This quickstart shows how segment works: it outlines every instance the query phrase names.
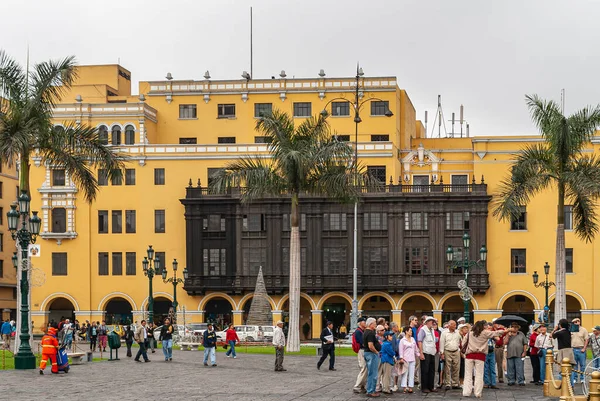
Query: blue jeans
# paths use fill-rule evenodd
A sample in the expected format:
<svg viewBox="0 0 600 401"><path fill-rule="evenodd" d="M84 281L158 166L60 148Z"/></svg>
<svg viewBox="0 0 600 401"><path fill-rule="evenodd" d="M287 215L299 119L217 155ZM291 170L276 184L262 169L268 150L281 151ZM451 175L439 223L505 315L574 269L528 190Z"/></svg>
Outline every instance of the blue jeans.
<svg viewBox="0 0 600 401"><path fill-rule="evenodd" d="M586 365L586 350L581 348L573 348L573 352L575 361L573 368L581 371L585 371ZM577 373L573 372L571 376L571 382L577 381ZM584 375L580 373L580 380L583 381L584 379Z"/></svg>
<svg viewBox="0 0 600 401"><path fill-rule="evenodd" d="M375 393L376 389L378 375L379 359L379 355L371 352L365 352L364 355L367 367L367 389L366 387L367 394Z"/></svg>
<svg viewBox="0 0 600 401"><path fill-rule="evenodd" d="M484 366L484 385L489 386L496 386L496 366L495 353L487 353Z"/></svg>
<svg viewBox="0 0 600 401"><path fill-rule="evenodd" d="M512 357L507 359L507 379L509 384L515 384L516 381L519 384L525 384L524 367L524 361L519 357Z"/></svg>
<svg viewBox="0 0 600 401"><path fill-rule="evenodd" d="M593 356L593 368L596 370L600 370L600 356Z"/></svg>
<svg viewBox="0 0 600 401"><path fill-rule="evenodd" d="M165 360L172 358L172 351L173 341L171 340L162 340L162 347L163 353L165 357Z"/></svg>
<svg viewBox="0 0 600 401"><path fill-rule="evenodd" d="M546 361L547 349L541 347L538 351L538 356L540 359L540 381L543 382L545 381L546 365Z"/></svg>
<svg viewBox="0 0 600 401"><path fill-rule="evenodd" d="M216 358L215 347L208 347L210 348L205 348L204 353L204 363L207 363L210 355L211 366L216 364Z"/></svg>
<svg viewBox="0 0 600 401"><path fill-rule="evenodd" d="M236 357L235 344L236 344L235 340L230 340L229 343L229 347L230 347L228 351L226 352L226 356L233 355L233 357Z"/></svg>

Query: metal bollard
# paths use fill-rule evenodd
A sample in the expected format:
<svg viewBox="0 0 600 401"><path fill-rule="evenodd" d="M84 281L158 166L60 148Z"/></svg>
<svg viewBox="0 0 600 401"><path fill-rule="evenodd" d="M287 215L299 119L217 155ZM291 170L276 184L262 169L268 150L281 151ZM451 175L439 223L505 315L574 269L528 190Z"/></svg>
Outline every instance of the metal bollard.
<svg viewBox="0 0 600 401"><path fill-rule="evenodd" d="M589 401L600 401L600 372L596 371L594 371L591 375L591 379L589 383Z"/></svg>

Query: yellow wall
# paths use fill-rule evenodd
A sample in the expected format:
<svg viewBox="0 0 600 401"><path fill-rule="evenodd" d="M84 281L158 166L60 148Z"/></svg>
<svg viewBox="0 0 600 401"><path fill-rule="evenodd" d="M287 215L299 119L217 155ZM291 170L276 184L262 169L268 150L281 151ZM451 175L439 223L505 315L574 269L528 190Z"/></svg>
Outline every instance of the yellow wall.
<svg viewBox="0 0 600 401"><path fill-rule="evenodd" d="M15 165L10 167L3 163L0 167L0 180L2 187L2 191L0 195L0 207L1 217L0 232L1 236L0 259L3 269L3 273L0 279L0 310L3 321L11 316L11 309L13 317L15 317L17 303L15 295L13 292L17 285L16 272L11 259L16 249L15 242L12 240L8 225L6 214L10 209L10 204L16 201L18 183Z"/></svg>

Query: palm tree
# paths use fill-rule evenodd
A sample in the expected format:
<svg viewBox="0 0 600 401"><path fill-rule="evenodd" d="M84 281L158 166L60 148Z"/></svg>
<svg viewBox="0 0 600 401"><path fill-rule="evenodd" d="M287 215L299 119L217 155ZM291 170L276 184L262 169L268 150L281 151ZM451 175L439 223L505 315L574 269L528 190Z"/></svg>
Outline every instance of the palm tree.
<svg viewBox="0 0 600 401"><path fill-rule="evenodd" d="M289 305L290 317L287 350L294 353L300 350L300 330L299 319L300 297L300 237L299 233L300 207L299 202L301 194L316 194L329 196L343 202L349 202L357 198L357 187L352 184L356 176L361 184L370 182L362 168L353 168L353 149L346 143L340 142L332 136L325 115L305 120L295 128L293 120L288 114L276 110L271 114L263 117L257 121L256 130L265 136L271 159L255 156L248 156L229 164L211 177L210 191L223 192L233 187L244 186L241 200L246 203L265 196L291 196L290 270L289 275Z"/></svg>
<svg viewBox="0 0 600 401"><path fill-rule="evenodd" d="M99 168L107 170L109 178L120 175L125 159L111 148L99 137L95 128L73 123L65 123L64 128L54 129L52 122L52 113L54 107L71 87L77 76L74 56L57 61L52 60L34 65L31 71L26 71L15 61L0 49L0 160L10 165L16 162L19 167L20 189L29 193L30 158L34 155L41 157L42 163L48 163L55 168L64 168L66 172L83 192L86 201L92 202L98 193L98 183L94 171Z"/></svg>
<svg viewBox="0 0 600 401"><path fill-rule="evenodd" d="M600 124L600 105L594 107L588 106L567 117L556 102L543 100L536 95L528 96L525 99L533 121L540 131L545 142L527 146L516 155L516 161L511 165L511 175L501 182L497 195L493 201L493 215L500 220L508 221L519 216L521 206L527 205L532 197L544 190L557 188L556 281L555 322L566 317L566 285L565 240L564 228L565 220L564 206L566 201L573 206L573 218L575 234L581 239L590 242L598 232L599 227L595 209L597 200L600 195L600 159L593 155L582 153Z"/></svg>

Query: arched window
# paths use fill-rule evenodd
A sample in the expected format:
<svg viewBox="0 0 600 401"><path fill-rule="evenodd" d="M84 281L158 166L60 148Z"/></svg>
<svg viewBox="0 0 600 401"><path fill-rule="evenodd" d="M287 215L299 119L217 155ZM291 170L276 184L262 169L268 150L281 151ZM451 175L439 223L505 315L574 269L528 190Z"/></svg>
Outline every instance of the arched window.
<svg viewBox="0 0 600 401"><path fill-rule="evenodd" d="M131 125L127 125L125 128L125 145L133 145L135 142L135 128Z"/></svg>
<svg viewBox="0 0 600 401"><path fill-rule="evenodd" d="M112 145L120 145L121 143L121 130L119 126L114 126L112 129L112 142L111 140Z"/></svg>
<svg viewBox="0 0 600 401"><path fill-rule="evenodd" d="M107 143L108 145L108 129L105 125L101 125L98 129L98 136L101 143L106 145Z"/></svg>
<svg viewBox="0 0 600 401"><path fill-rule="evenodd" d="M55 133L59 134L63 132L64 132L64 127L60 126L61 125L57 125L53 127Z"/></svg>
<svg viewBox="0 0 600 401"><path fill-rule="evenodd" d="M52 208L52 232L57 233L66 233L66 208Z"/></svg>

